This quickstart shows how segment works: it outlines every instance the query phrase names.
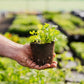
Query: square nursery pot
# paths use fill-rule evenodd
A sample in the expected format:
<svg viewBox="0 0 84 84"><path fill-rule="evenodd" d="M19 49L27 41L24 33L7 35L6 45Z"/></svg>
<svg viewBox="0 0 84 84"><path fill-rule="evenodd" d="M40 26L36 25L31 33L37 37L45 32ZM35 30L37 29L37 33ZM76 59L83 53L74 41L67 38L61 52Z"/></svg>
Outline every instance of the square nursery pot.
<svg viewBox="0 0 84 84"><path fill-rule="evenodd" d="M40 66L41 66L47 63L51 64L53 60L54 44L54 42L52 42L50 43L41 44L33 43L29 44L31 45L32 54L33 56L33 61Z"/></svg>

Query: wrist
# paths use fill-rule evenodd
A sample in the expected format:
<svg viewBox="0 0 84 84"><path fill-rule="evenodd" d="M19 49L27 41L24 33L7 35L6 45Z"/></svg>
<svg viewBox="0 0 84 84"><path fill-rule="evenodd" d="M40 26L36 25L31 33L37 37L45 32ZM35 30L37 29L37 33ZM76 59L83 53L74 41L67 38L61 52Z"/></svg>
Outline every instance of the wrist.
<svg viewBox="0 0 84 84"><path fill-rule="evenodd" d="M23 46L24 45L18 44L6 38L1 35L0 36L0 55L6 57L8 57L14 59L18 52L22 53L21 52L21 50Z"/></svg>
<svg viewBox="0 0 84 84"><path fill-rule="evenodd" d="M6 47L5 45L2 53L2 56L7 57L13 59L15 59L19 51L20 53L21 50L23 45L11 42L7 44L6 43Z"/></svg>
<svg viewBox="0 0 84 84"><path fill-rule="evenodd" d="M10 45L12 46L8 49L10 49L7 56L10 58L15 59L17 58L18 54L20 54L22 50L23 45L17 44L13 44L15 45Z"/></svg>

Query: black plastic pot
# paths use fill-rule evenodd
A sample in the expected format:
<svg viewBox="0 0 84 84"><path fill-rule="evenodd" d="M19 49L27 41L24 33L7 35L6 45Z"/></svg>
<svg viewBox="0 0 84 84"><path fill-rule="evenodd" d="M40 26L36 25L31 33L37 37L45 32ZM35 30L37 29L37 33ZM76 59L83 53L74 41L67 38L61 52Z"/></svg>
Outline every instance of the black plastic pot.
<svg viewBox="0 0 84 84"><path fill-rule="evenodd" d="M46 64L47 63L51 64L53 60L54 46L54 42L52 42L50 43L41 44L33 43L29 44L31 45L31 48L33 56L33 61L40 66Z"/></svg>

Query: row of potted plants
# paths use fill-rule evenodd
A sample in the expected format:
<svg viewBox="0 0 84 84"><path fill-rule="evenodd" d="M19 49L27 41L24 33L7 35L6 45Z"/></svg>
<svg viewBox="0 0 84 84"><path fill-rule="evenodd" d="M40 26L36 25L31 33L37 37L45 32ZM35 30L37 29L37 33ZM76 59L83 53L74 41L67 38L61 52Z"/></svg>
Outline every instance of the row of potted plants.
<svg viewBox="0 0 84 84"><path fill-rule="evenodd" d="M63 52L65 53L60 54L56 54L56 59L58 63L58 68L62 68L61 69L63 68L68 69L72 71L75 71L80 73L84 73L84 69L83 71L84 67L84 66L81 65L81 60L80 60L77 58L74 59L73 54L70 52L68 51Z"/></svg>
<svg viewBox="0 0 84 84"><path fill-rule="evenodd" d="M53 21L63 28L64 32L65 31L70 35L84 35L84 27L83 29L84 23L81 19L69 14L65 14L55 13L44 13L43 17L44 16L47 20L52 20ZM25 37L26 36L31 34L29 34L30 26L28 25L32 25L31 27L32 30L35 28L36 31L36 27L34 26L33 25L35 25L36 25L40 23L40 19L39 21L36 16L32 15L17 15L16 19L14 20L12 25L10 27L9 31L12 33L17 32L15 33L20 35L21 36L25 36L22 34L26 33Z"/></svg>
<svg viewBox="0 0 84 84"><path fill-rule="evenodd" d="M19 14L21 15L17 15L15 21L14 19L13 24L17 25L18 24L27 26L30 25L36 25L40 23L39 19L34 15L30 15L22 14L23 15Z"/></svg>
<svg viewBox="0 0 84 84"><path fill-rule="evenodd" d="M17 15L15 20L13 22L9 29L9 32L12 33L18 34L20 36L30 36L30 33L29 32L34 30L37 31L38 27L37 29L37 24L40 24L40 20L34 15Z"/></svg>
<svg viewBox="0 0 84 84"><path fill-rule="evenodd" d="M62 27L64 31L65 31L70 35L76 35L74 34L80 35L84 34L84 31L83 33L84 29L83 26L84 28L84 23L81 19L71 15L67 14L62 14L60 15L55 15L53 19L53 21L57 23L60 27ZM83 31L81 31L82 29ZM79 31L76 31L77 30ZM69 31L70 31L70 32L69 33ZM73 31L74 31L74 32L73 33Z"/></svg>
<svg viewBox="0 0 84 84"><path fill-rule="evenodd" d="M59 25L59 27L61 27L67 34L72 35L84 35L84 31L83 33L84 29L84 21L83 21L79 18L68 13L53 13L55 14L47 13L49 14L44 14L44 18L48 21L46 22L52 21ZM73 31L74 31L74 32L73 33Z"/></svg>
<svg viewBox="0 0 84 84"><path fill-rule="evenodd" d="M78 26L84 26L84 22L79 18L75 16L70 14L71 13L61 13L57 12L53 13L51 12L47 12L49 13L44 13L44 19L45 17L48 21L53 19L55 15L56 19L57 18L63 19L64 21L64 19L69 20L75 25Z"/></svg>
<svg viewBox="0 0 84 84"><path fill-rule="evenodd" d="M84 43L82 42L73 42L70 44L72 49L74 53L74 56L78 57L81 61L83 65L84 63Z"/></svg>
<svg viewBox="0 0 84 84"><path fill-rule="evenodd" d="M78 35L83 35L84 37L84 28L74 28L76 29L69 30L66 32L70 35L75 35L73 36ZM74 32L73 33L73 31L74 31Z"/></svg>
<svg viewBox="0 0 84 84"><path fill-rule="evenodd" d="M48 21L52 21L52 20L54 16L54 15L62 13L60 12L52 12L46 11L44 12L43 13L43 17Z"/></svg>
<svg viewBox="0 0 84 84"><path fill-rule="evenodd" d="M21 25L17 24L19 25L12 24L8 30L10 33L17 34L20 36L22 36L27 37L31 35L29 32L35 30L33 31L37 31L38 28L37 25L33 25L29 26Z"/></svg>

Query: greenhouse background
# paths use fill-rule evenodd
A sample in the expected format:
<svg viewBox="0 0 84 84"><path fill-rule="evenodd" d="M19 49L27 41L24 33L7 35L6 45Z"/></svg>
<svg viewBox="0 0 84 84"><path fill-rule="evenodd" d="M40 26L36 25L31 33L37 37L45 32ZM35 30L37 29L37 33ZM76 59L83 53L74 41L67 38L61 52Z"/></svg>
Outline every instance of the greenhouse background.
<svg viewBox="0 0 84 84"><path fill-rule="evenodd" d="M0 56L0 84L84 84L84 0L0 0L0 34L16 43L18 43L24 45L29 43L30 44L32 40L31 38L32 36L31 32L33 31L37 32L39 30L38 26L40 25L41 26L47 23L52 26L57 28L55 29L58 30L60 35L59 34L55 43L55 47L54 51L56 54L54 61L57 61L57 66L56 68L52 68L41 70L31 69L27 67L25 67L21 65L14 60ZM34 36L37 34L33 35Z"/></svg>
<svg viewBox="0 0 84 84"><path fill-rule="evenodd" d="M63 10L67 10L67 11L71 10L82 9L80 10L84 9L84 0L0 0L0 10L4 10L15 11L22 10L20 11L24 10L22 11L26 10L33 11L42 11L46 10L50 11Z"/></svg>

